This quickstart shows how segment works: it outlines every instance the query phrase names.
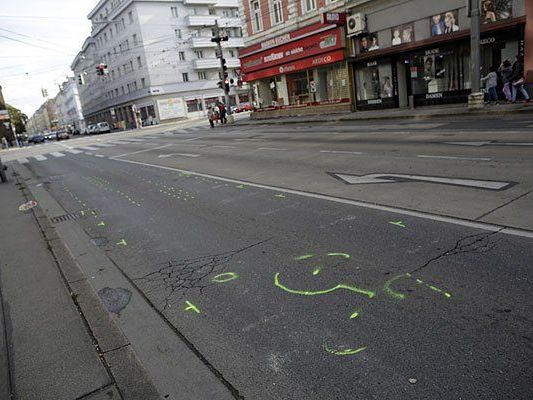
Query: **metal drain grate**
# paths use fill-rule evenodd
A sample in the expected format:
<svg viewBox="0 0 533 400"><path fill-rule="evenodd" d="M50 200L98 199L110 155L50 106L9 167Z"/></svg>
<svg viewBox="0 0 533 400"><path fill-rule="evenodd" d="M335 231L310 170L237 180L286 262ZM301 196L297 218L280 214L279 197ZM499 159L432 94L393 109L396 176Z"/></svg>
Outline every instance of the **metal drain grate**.
<svg viewBox="0 0 533 400"><path fill-rule="evenodd" d="M81 215L78 213L71 213L67 214L50 218L50 221L53 223L58 223L68 221L72 221L77 220L81 218Z"/></svg>

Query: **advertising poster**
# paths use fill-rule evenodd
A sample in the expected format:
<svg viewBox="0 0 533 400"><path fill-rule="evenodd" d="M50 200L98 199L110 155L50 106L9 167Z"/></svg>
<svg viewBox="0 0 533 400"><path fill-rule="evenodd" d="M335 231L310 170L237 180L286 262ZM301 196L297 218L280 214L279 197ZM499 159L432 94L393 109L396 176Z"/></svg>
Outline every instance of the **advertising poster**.
<svg viewBox="0 0 533 400"><path fill-rule="evenodd" d="M159 112L160 120L172 119L185 117L186 115L183 98L168 98L170 99L158 100L157 103Z"/></svg>

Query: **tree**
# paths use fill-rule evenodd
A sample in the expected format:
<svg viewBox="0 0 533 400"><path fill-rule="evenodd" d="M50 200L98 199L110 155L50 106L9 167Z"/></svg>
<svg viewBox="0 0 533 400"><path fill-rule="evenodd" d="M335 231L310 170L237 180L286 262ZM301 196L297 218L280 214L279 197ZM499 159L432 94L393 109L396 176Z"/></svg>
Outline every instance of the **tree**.
<svg viewBox="0 0 533 400"><path fill-rule="evenodd" d="M7 106L7 110L8 110L11 122L15 128L17 134L21 134L25 132L26 132L26 130L25 126L28 120L28 119L27 115L23 113L18 109L8 104Z"/></svg>

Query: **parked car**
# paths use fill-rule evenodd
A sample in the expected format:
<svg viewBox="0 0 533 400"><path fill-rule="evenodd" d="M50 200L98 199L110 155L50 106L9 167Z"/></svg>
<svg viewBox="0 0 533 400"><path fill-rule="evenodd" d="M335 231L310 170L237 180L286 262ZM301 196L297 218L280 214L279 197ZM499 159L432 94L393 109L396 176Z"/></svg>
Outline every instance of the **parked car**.
<svg viewBox="0 0 533 400"><path fill-rule="evenodd" d="M46 140L44 135L40 134L33 134L35 135L30 135L30 137L28 139L28 143L33 143L35 144L40 143L44 143L45 141Z"/></svg>
<svg viewBox="0 0 533 400"><path fill-rule="evenodd" d="M50 132L45 134L45 139L48 140L56 140L57 138L56 132Z"/></svg>
<svg viewBox="0 0 533 400"><path fill-rule="evenodd" d="M70 135L65 131L62 131L57 133L57 141L64 140L70 139Z"/></svg>
<svg viewBox="0 0 533 400"><path fill-rule="evenodd" d="M92 124L88 125L86 130L86 134L89 135L97 133L97 125L95 124Z"/></svg>
<svg viewBox="0 0 533 400"><path fill-rule="evenodd" d="M111 131L110 125L106 122L101 122L96 124L96 132L94 133L110 133Z"/></svg>
<svg viewBox="0 0 533 400"><path fill-rule="evenodd" d="M236 107L234 111L237 113L239 113L247 111L253 111L254 109L253 105L252 105L249 103L242 103L237 107Z"/></svg>

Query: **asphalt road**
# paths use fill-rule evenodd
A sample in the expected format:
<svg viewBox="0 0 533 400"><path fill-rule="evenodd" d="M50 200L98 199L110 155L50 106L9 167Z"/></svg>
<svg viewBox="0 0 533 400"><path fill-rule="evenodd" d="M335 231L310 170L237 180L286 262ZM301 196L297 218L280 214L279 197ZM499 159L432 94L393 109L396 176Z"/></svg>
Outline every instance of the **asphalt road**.
<svg viewBox="0 0 533 400"><path fill-rule="evenodd" d="M532 117L514 117L507 120L405 121L344 124L199 128L107 135L21 150L11 159L18 159L68 212L78 216L81 227L169 322L237 398L256 399L474 399L530 399L533 395L532 274L533 236ZM372 174L390 181L349 185L334 173L362 176ZM497 190L490 188L493 181L506 185ZM458 185L458 178L470 180L466 186ZM427 181L427 177L449 179L445 181Z"/></svg>

